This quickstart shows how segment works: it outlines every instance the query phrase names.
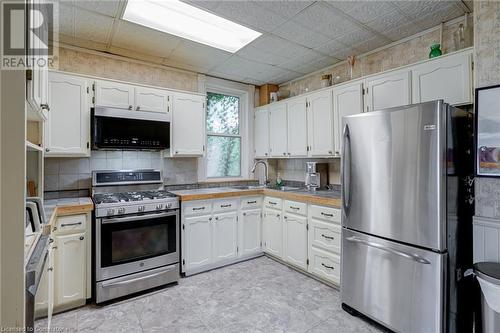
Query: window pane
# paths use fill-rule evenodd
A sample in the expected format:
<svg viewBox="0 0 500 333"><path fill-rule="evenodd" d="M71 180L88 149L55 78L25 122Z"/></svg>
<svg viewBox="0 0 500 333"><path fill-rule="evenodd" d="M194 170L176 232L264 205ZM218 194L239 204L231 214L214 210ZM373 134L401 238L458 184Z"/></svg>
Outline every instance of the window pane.
<svg viewBox="0 0 500 333"><path fill-rule="evenodd" d="M226 134L231 134L235 135L239 134L239 97L208 92L207 95L207 132L211 133Z"/></svg>
<svg viewBox="0 0 500 333"><path fill-rule="evenodd" d="M240 162L241 138L237 137L228 137L208 136L207 163L207 177L236 177L240 176Z"/></svg>

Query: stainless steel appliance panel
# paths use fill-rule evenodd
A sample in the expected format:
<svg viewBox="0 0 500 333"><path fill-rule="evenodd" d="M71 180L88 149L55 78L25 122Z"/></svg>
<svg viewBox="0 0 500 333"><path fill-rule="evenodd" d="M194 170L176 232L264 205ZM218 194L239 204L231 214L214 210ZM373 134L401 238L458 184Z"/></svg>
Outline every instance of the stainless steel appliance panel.
<svg viewBox="0 0 500 333"><path fill-rule="evenodd" d="M343 122L342 198L343 204L342 225L348 228L422 247L442 251L446 251L446 190L446 104L438 101L344 117Z"/></svg>
<svg viewBox="0 0 500 333"><path fill-rule="evenodd" d="M444 332L446 324L445 300L446 292L445 282L446 262L446 255L403 245L343 228L342 241L343 262L341 276L341 281L350 281L341 285L341 294L342 302L394 331L407 333L416 332Z"/></svg>

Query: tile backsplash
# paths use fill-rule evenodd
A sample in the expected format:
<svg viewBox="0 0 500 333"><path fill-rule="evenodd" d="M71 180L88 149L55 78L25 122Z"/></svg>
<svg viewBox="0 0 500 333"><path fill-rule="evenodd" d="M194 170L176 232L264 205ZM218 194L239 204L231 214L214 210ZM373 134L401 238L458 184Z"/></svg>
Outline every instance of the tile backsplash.
<svg viewBox="0 0 500 333"><path fill-rule="evenodd" d="M279 159L269 160L271 182L276 182L277 173L279 172L282 179L290 181L304 182L305 178L306 162L311 162L328 163L329 179L329 184L340 184L340 157L335 159Z"/></svg>

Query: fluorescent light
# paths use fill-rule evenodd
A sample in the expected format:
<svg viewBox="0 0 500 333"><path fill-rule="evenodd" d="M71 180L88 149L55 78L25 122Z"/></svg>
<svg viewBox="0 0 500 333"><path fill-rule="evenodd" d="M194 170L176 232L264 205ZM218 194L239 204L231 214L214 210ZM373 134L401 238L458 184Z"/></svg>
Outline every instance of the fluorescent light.
<svg viewBox="0 0 500 333"><path fill-rule="evenodd" d="M248 28L180 1L176 0L129 0L122 19L154 29L227 51L233 53L249 43L261 35L261 33Z"/></svg>

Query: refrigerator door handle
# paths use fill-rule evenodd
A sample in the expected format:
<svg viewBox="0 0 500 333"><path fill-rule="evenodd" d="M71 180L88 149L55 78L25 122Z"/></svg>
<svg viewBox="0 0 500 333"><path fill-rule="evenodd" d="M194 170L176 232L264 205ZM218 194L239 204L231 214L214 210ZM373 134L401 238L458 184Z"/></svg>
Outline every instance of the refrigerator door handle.
<svg viewBox="0 0 500 333"><path fill-rule="evenodd" d="M411 254L394 249L375 242L367 241L357 237L353 236L345 238L348 241L358 243L371 247L379 249L405 258L408 259L415 261L422 264L429 264L431 263L427 260L415 254Z"/></svg>
<svg viewBox="0 0 500 333"><path fill-rule="evenodd" d="M350 182L351 164L350 137L349 128L347 124L346 124L343 131L342 160L342 166L341 171L342 175L341 177L342 181L341 192L341 196L342 204L345 214L348 215L348 210L350 206Z"/></svg>

